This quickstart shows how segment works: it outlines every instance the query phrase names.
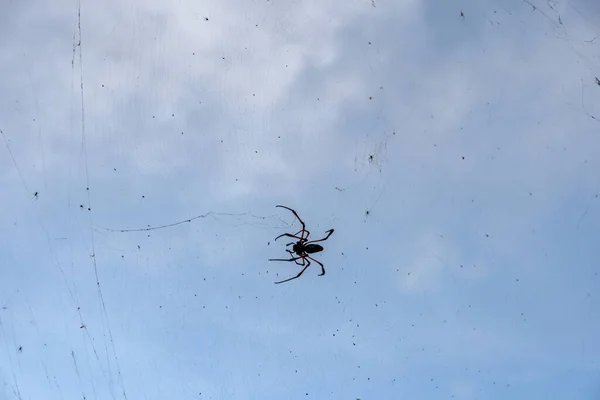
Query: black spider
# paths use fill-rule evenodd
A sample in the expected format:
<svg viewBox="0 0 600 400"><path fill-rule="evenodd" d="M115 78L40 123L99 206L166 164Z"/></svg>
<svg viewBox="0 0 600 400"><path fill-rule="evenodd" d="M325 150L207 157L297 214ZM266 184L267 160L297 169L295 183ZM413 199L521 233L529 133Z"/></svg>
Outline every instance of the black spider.
<svg viewBox="0 0 600 400"><path fill-rule="evenodd" d="M281 281L275 283L277 284L286 282L300 277L305 270L310 266L310 262L308 259L313 260L321 266L322 272L319 276L323 276L325 274L325 270L323 264L309 255L323 251L324 248L320 245L314 243L327 240L334 231L334 229L326 230L327 236L322 239L310 241L308 239L310 232L305 229L305 224L294 210L288 207L280 205L275 206L290 210L300 222L302 226L301 230L295 234L285 233L275 238L275 240L281 237L286 236L298 239L298 241L289 243L285 246L293 245L292 250L286 249L286 251L293 257L289 259L269 259L269 261L294 261L295 263L304 267L297 276ZM303 260L300 262L297 260Z"/></svg>

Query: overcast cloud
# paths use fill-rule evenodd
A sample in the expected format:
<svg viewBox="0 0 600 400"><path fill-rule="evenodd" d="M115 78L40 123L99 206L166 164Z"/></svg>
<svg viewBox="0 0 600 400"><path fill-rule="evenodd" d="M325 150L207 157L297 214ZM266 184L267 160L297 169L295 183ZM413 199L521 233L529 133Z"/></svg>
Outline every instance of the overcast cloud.
<svg viewBox="0 0 600 400"><path fill-rule="evenodd" d="M545 1L392 1L388 0L222 1L18 1L2 0L0 18L0 325L0 399L349 399L597 399L600 395L600 276L600 5L593 0ZM298 280L274 285L300 272L294 263L268 262L268 258L286 258L286 240L274 237L301 229L293 215L278 204L297 209L315 240L336 229L315 258L325 264L326 276L314 262Z"/></svg>

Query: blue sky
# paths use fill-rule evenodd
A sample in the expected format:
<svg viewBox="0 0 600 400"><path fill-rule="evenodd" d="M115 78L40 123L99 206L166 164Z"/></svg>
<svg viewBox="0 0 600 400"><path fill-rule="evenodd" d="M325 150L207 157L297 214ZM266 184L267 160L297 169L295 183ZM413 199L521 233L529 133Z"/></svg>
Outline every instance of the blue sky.
<svg viewBox="0 0 600 400"><path fill-rule="evenodd" d="M59 0L52 3L8 1L0 18L0 236L0 399L458 399L597 399L600 395L600 246L600 6L591 0L551 1L410 1L196 2ZM297 275L298 265L266 261L287 256L285 242L274 237L301 229L291 213L276 204L297 209L315 240L333 227L335 231L315 257L326 265L324 277L315 263L298 279L277 286L273 282ZM192 222L143 231L188 220Z"/></svg>

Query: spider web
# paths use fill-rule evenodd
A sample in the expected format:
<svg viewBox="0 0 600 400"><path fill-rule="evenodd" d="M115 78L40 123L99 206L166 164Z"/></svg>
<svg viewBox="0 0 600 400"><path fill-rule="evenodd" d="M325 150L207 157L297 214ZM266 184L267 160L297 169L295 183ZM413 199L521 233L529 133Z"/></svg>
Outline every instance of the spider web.
<svg viewBox="0 0 600 400"><path fill-rule="evenodd" d="M462 398L517 399L598 396L599 314L597 251L599 209L600 9L596 1L491 1L463 5L450 2L331 1L214 3L141 1L96 3L85 0L65 0L54 4L8 1L0 18L0 41L4 46L0 78L0 233L0 399L155 399ZM302 266L268 261L288 254L278 235L299 230L299 222L277 203L296 209L315 239L335 230L316 257L328 271L323 277L316 262L291 284L272 284L296 275Z"/></svg>

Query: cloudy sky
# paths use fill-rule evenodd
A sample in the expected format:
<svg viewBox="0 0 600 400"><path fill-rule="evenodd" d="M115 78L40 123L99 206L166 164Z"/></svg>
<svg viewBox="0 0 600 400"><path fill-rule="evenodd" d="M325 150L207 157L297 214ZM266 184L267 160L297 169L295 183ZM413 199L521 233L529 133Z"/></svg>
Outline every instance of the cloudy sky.
<svg viewBox="0 0 600 400"><path fill-rule="evenodd" d="M28 399L274 399L599 399L600 387L600 6L595 0L492 0L482 1L362 0L248 1L70 0L21 2L4 0L0 21L0 400ZM295 233L301 226L282 204L297 210L315 240L336 229L315 258L325 264L326 276L314 262L300 278L277 286L273 283L297 275L301 266L267 259L288 257L282 233Z"/></svg>

